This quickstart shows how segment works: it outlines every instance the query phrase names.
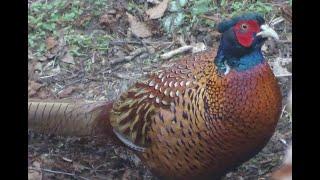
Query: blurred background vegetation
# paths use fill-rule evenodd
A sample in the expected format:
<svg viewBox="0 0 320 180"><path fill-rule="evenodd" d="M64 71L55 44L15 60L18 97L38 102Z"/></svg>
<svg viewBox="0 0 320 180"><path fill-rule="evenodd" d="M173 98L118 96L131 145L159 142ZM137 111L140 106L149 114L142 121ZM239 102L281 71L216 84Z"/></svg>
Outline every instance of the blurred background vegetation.
<svg viewBox="0 0 320 180"><path fill-rule="evenodd" d="M123 7L117 7L114 18L118 15L122 16L121 12L117 10L129 12L136 15L143 21L147 17L144 13L149 5L153 6L145 0L131 0L118 2L110 0L52 0L48 1L40 0L38 1L30 1L29 5L28 20L28 31L29 35L28 40L29 49L33 55L43 58L48 52L48 48L46 45L46 39L51 37L56 40L63 37L64 42L72 56L76 56L90 57L94 51L100 51L105 52L109 47L109 41L118 37L126 38L128 27L123 27L123 35L116 32L106 32L99 21L102 15L107 14L110 9L114 10L114 6L119 6L123 5ZM191 33L197 33L197 31L206 30L205 27L214 28L221 18L226 18L246 12L258 12L262 14L269 20L276 15L276 9L284 3L280 1L275 3L267 0L249 0L241 1L237 0L233 1L227 0L198 0L194 1L188 0L171 0L168 5L167 11L162 18L158 19L149 26L160 23L160 27L154 27L163 33L155 35L167 36L170 37L177 34L189 35ZM286 2L291 7L292 0Z"/></svg>

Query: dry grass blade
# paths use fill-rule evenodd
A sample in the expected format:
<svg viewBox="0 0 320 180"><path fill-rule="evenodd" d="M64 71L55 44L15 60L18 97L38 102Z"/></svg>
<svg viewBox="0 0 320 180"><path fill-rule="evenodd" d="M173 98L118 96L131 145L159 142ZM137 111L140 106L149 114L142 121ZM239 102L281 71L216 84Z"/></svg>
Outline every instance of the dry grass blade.
<svg viewBox="0 0 320 180"><path fill-rule="evenodd" d="M77 176L77 175L73 173L69 173L60 171L56 171L48 169L42 169L44 168L39 169L35 168L29 168L29 170L39 170L50 173L61 174L71 176L75 178L77 178L85 180L89 180L90 179L81 176Z"/></svg>
<svg viewBox="0 0 320 180"><path fill-rule="evenodd" d="M148 48L146 47L141 47L143 48L139 48L132 52L131 52L129 56L128 56L117 58L110 60L110 65L114 65L120 63L128 61L130 61L139 55L143 53L148 51Z"/></svg>

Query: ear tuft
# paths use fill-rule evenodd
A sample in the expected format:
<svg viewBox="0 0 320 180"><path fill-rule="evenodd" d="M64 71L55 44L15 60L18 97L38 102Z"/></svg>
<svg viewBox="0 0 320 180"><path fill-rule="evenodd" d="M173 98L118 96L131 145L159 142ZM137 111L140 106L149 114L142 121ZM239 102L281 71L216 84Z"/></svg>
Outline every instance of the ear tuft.
<svg viewBox="0 0 320 180"><path fill-rule="evenodd" d="M255 20L261 25L265 23L263 16L257 13L245 13L245 14L238 16L236 16L232 18L229 20L225 20L220 23L219 23L217 28L220 33L223 33L235 25L238 21L243 20Z"/></svg>

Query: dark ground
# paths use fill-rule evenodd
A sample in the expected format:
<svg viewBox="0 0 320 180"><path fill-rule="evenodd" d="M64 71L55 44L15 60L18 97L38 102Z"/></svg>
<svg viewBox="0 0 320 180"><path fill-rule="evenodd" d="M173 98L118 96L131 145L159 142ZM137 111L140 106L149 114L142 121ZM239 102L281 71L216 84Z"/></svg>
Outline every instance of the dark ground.
<svg viewBox="0 0 320 180"><path fill-rule="evenodd" d="M110 100L115 99L140 77L156 68L164 62L176 59L160 60L159 55L181 46L181 41L178 35L165 33L157 30L157 20L146 21L147 26L151 27L152 37L140 38L133 34L128 29L129 24L125 12L130 10L123 8L133 5L124 1L108 1L101 14L94 16L90 10L82 12L78 19L74 21L71 27L76 27L76 32L82 32L86 35L94 34L110 35L106 49L93 47L101 44L94 42L89 43L87 47L81 47L79 52L86 55L76 55L71 50L77 43L68 39L63 31L54 35L47 34L42 40L46 46L46 51L39 52L36 46L29 46L28 54L29 84L29 98L62 99L66 98L92 100ZM28 157L29 179L155 179L151 174L130 151L93 137L63 137L39 134L29 131L28 150ZM291 115L284 108L275 133L265 148L256 156L234 171L227 174L224 179L268 179L270 173L280 165L287 147L291 143L292 131ZM286 68L290 67L291 57L291 23L285 20L274 25L275 30L279 33L281 41L277 43L271 41L267 43L263 49L268 60L273 67L279 81L284 99L283 105L287 105L286 98L290 88L291 76L286 76ZM184 40L188 45L194 42L203 42L210 47L216 47L219 42L217 32L206 26L191 29L189 34L183 34ZM122 59L132 52L147 46L148 51L143 52L131 60L111 65L116 60ZM272 16L268 15L266 20L282 16L277 6L285 1L268 1L275 4ZM139 11L131 8L130 12L141 19L145 19ZM29 23L29 35L37 35L35 28ZM81 22L89 17L89 22L83 28ZM37 15L37 12L30 11L29 15ZM210 16L216 17L220 16L219 12ZM101 36L90 36L97 39ZM134 4L139 1L129 1ZM35 2L29 1L30 6ZM40 167L42 171L36 170Z"/></svg>

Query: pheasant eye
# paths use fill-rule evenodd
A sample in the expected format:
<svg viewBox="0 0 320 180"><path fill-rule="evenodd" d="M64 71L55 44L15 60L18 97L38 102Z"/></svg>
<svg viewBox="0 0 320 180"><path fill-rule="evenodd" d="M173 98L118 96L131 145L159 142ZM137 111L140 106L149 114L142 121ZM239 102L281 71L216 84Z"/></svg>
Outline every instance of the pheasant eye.
<svg viewBox="0 0 320 180"><path fill-rule="evenodd" d="M247 30L248 26L247 24L241 24L241 29L246 30Z"/></svg>

